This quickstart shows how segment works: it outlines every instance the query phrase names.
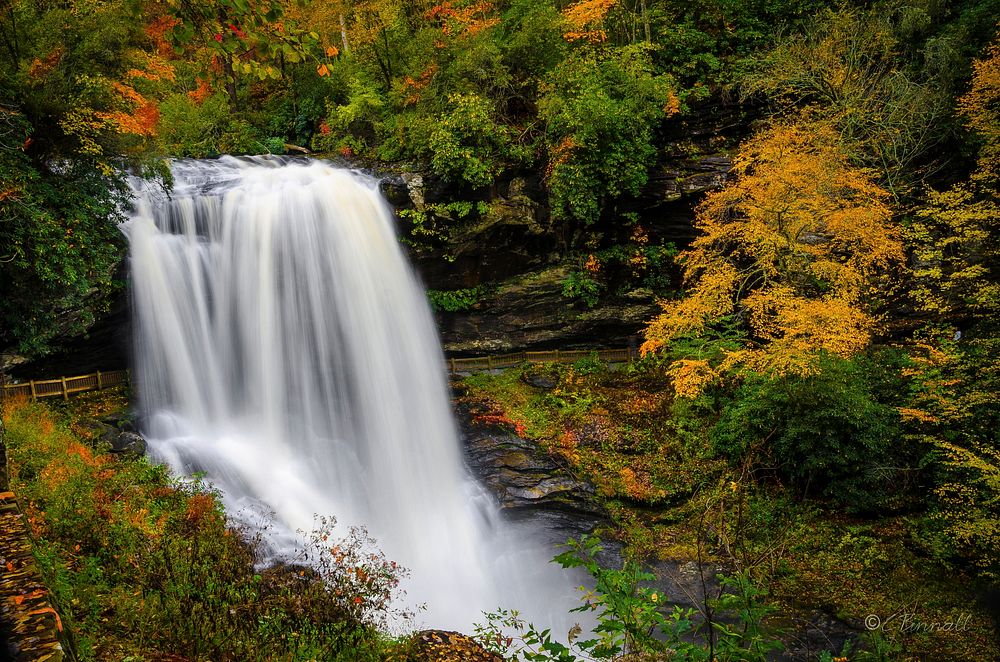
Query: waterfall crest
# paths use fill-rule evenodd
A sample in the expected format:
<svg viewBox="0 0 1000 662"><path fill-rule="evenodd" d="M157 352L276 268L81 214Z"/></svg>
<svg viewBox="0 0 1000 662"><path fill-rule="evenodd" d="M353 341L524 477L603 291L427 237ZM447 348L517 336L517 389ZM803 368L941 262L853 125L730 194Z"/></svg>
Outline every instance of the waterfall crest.
<svg viewBox="0 0 1000 662"><path fill-rule="evenodd" d="M335 516L341 524L364 524L388 555L412 571L405 588L411 604L426 603L428 610L417 619L434 627L468 629L484 609L517 608L541 624L564 624L575 601L569 579L547 561L552 552L500 518L495 503L465 470L450 406L440 346L425 296L398 245L391 214L371 178L318 161L227 157L214 161L178 161L173 165L174 189L169 195L149 184L137 184L137 208L123 228L129 239L135 327L135 379L144 429L154 456L180 476L201 472L222 492L228 513L246 522L267 518L273 529L267 540L278 558L298 547L300 531L312 530L315 514Z"/></svg>

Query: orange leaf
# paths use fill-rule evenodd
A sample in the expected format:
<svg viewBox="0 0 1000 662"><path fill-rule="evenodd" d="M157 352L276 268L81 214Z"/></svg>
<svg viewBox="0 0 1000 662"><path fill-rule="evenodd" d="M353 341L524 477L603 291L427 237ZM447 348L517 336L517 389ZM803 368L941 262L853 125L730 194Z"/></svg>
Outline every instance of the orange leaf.
<svg viewBox="0 0 1000 662"><path fill-rule="evenodd" d="M25 599L23 595L18 595L13 598L16 605L20 605L24 602L24 598Z"/></svg>
<svg viewBox="0 0 1000 662"><path fill-rule="evenodd" d="M324 77L329 75L329 71L328 67L324 64L320 64L317 68L317 72L319 76Z"/></svg>
<svg viewBox="0 0 1000 662"><path fill-rule="evenodd" d="M6 567L9 572L14 572L15 568L13 563L8 561L6 564Z"/></svg>
<svg viewBox="0 0 1000 662"><path fill-rule="evenodd" d="M329 57L336 57L339 53L339 49L333 46L329 46L326 50L326 55Z"/></svg>

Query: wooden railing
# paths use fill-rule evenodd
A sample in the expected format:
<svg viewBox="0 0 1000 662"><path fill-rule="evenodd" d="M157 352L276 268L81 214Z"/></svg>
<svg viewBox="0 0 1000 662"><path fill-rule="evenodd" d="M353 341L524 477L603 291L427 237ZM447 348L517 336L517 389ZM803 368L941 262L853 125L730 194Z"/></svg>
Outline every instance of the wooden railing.
<svg viewBox="0 0 1000 662"><path fill-rule="evenodd" d="M611 363L629 362L639 357L637 352L629 348L616 349L531 351L467 358L451 358L445 362L450 373L465 373L514 367L526 363L571 363L594 356L603 361ZM66 401L71 394L107 388L129 382L129 373L126 369L106 372L97 372L86 375L43 380L33 380L22 383L4 385L0 391L0 398L22 396L34 399L60 396Z"/></svg>
<svg viewBox="0 0 1000 662"><path fill-rule="evenodd" d="M469 358L453 358L447 360L448 368L451 373L473 372L513 367L525 363L571 363L594 356L605 362L629 362L639 357L637 351L627 348L620 349L572 350L567 351L561 350L525 352Z"/></svg>
<svg viewBox="0 0 1000 662"><path fill-rule="evenodd" d="M28 382L4 385L0 391L3 398L19 396L29 397L34 400L40 398L62 396L64 400L68 400L70 394L102 389L129 382L129 374L127 370L116 370L107 372L100 371L86 375L43 380L32 380Z"/></svg>

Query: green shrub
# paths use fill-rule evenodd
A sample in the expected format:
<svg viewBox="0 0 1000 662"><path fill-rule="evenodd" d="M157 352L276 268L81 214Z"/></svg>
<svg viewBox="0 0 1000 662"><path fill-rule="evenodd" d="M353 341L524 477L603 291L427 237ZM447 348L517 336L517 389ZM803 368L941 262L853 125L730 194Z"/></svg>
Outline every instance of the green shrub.
<svg viewBox="0 0 1000 662"><path fill-rule="evenodd" d="M672 242L664 245L646 245L644 232L643 241L614 246L588 254L586 261L581 258L578 265L562 281L562 293L564 297L581 301L591 308L597 305L602 295L607 291L619 296L625 296L638 287L650 290L654 295L661 296L671 291L674 284L670 267L678 253Z"/></svg>
<svg viewBox="0 0 1000 662"><path fill-rule="evenodd" d="M600 282L595 279L585 272L575 270L570 272L562 282L562 296L571 299L578 299L584 302L588 308L593 308L598 302L603 288Z"/></svg>
<svg viewBox="0 0 1000 662"><path fill-rule="evenodd" d="M487 292L489 288L481 285L471 288L452 290L427 290L427 295L433 310L437 311L452 312L467 311L474 307Z"/></svg>
<svg viewBox="0 0 1000 662"><path fill-rule="evenodd" d="M897 491L904 454L898 444L900 431L898 414L894 408L880 401L876 380L877 370L863 359L853 361L825 355L820 361L820 372L812 375L775 377L754 374L749 376L723 408L721 417L710 433L715 449L735 461L747 461L756 468L774 472L779 478L790 481L802 494L822 496L849 512L868 511L882 505Z"/></svg>

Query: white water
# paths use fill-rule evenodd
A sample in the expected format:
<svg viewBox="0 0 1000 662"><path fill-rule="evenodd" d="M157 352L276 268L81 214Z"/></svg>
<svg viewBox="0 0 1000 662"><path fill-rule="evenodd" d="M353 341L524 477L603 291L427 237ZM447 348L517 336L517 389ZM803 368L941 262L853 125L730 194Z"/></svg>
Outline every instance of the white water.
<svg viewBox="0 0 1000 662"><path fill-rule="evenodd" d="M175 162L175 186L170 196L141 184L136 209L124 228L130 242L135 332L135 380L152 453L181 476L200 471L223 493L228 512L248 522L271 519L270 543L278 557L293 555L302 538L295 531L311 531L317 514L335 516L341 524L364 524L388 556L412 571L405 587L409 604L427 604L416 624L469 631L485 609L516 608L540 625L569 626L567 609L579 603L567 575L548 561L553 551L501 519L493 499L466 473L450 408L441 351L425 296L400 250L390 214L373 180L320 162L225 158L212 162Z"/></svg>

